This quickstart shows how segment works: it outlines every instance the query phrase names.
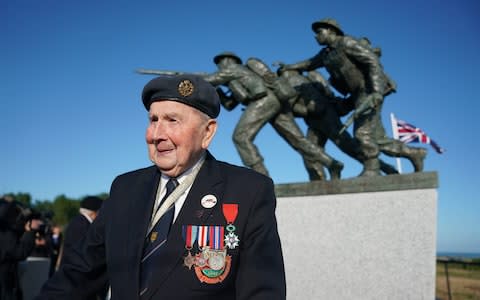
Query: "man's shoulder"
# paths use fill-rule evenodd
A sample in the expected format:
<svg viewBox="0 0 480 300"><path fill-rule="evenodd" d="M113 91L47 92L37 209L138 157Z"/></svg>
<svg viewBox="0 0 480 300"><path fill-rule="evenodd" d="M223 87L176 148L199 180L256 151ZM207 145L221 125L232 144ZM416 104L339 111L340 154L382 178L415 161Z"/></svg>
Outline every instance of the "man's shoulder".
<svg viewBox="0 0 480 300"><path fill-rule="evenodd" d="M81 214L77 214L77 215L73 217L70 221L67 226L67 228L73 226L73 227L76 226L80 225L89 224L89 222L86 217Z"/></svg>
<svg viewBox="0 0 480 300"><path fill-rule="evenodd" d="M86 231L90 225L89 221L88 221L84 215L78 214L71 219L67 225L65 232L65 236L67 240L67 242L75 239Z"/></svg>

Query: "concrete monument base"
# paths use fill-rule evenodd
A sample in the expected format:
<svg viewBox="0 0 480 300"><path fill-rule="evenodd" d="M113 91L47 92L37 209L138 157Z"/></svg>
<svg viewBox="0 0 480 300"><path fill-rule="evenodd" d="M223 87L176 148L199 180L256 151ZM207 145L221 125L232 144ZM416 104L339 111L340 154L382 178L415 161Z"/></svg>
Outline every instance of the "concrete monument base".
<svg viewBox="0 0 480 300"><path fill-rule="evenodd" d="M278 226L283 248L287 283L287 299L435 299L436 236L437 174L433 172L402 175L392 175L375 178L357 178L337 181L276 185Z"/></svg>

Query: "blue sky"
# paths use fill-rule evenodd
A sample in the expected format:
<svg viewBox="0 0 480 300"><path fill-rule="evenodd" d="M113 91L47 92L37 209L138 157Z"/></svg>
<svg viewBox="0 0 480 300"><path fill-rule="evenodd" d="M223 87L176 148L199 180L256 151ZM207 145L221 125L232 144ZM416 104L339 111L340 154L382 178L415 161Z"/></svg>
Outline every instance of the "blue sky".
<svg viewBox="0 0 480 300"><path fill-rule="evenodd" d="M144 139L147 117L139 96L143 87L151 77L134 73L136 68L146 68L214 72L213 56L223 51L233 51L245 60L253 55L270 64L276 61L291 63L311 57L320 49L310 28L311 23L325 17L335 17L347 34L358 37L365 36L383 51L382 61L386 72L398 83L398 92L385 100L382 123L391 134L389 114L393 112L397 117L420 127L448 152L438 155L426 144L429 153L425 163L425 170L439 172L438 226L438 251L480 252L480 203L477 191L480 167L477 150L479 104L478 99L480 38L480 4L475 0L445 1L246 1L231 3L223 1L76 1L0 0L0 83L0 130L2 141L0 152L0 194L11 192L29 192L35 200L52 199L61 194L75 198L108 191L111 182L117 174L149 165ZM255 139L275 183L303 182L309 180L299 155L293 150L267 125ZM218 159L237 164L242 164L230 137L242 110L238 108L231 112L223 110L218 120L221 127L210 149ZM341 153L331 144L327 144L327 152L346 164L342 177L355 177L361 170L361 165ZM404 172L412 172L409 161L401 161ZM394 165L395 159L384 158ZM303 120L297 120L304 130Z"/></svg>

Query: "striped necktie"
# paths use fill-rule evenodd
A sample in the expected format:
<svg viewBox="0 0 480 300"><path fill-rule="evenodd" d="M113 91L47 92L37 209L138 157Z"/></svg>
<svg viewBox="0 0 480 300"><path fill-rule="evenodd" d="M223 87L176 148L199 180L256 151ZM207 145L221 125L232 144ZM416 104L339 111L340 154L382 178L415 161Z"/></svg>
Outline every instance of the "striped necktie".
<svg viewBox="0 0 480 300"><path fill-rule="evenodd" d="M155 263L160 254L164 244L166 243L168 234L174 218L174 205L172 205L158 221L153 227L146 239L143 251L143 254L141 262L140 275L140 296L144 295L148 288L148 284L151 278L152 272L155 266ZM157 210L165 200L178 185L178 180L170 178L166 185L166 193L158 206Z"/></svg>

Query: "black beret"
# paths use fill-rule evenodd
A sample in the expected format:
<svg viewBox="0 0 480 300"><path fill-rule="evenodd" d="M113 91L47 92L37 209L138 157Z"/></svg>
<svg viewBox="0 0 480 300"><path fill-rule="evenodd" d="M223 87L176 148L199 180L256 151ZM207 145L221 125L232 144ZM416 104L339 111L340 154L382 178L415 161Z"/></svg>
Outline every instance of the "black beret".
<svg viewBox="0 0 480 300"><path fill-rule="evenodd" d="M81 201L80 206L82 208L83 208L94 211L98 211L100 208L103 202L104 201L100 198L95 196L87 196Z"/></svg>
<svg viewBox="0 0 480 300"><path fill-rule="evenodd" d="M177 101L195 108L206 114L212 118L216 118L219 114L220 110L220 100L215 88L208 82L204 80L201 76L190 74L184 74L186 75L168 76L161 76L153 79L146 84L142 93L142 100L145 107L148 111L152 102L166 100Z"/></svg>

